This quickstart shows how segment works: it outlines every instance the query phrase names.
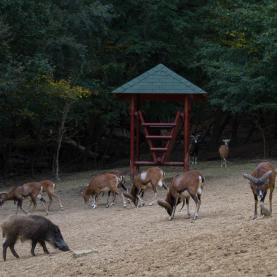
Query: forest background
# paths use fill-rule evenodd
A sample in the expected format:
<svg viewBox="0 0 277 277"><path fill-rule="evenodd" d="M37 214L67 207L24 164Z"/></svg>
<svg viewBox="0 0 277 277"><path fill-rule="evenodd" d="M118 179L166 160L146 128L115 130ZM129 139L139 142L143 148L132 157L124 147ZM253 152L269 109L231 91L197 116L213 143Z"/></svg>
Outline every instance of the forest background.
<svg viewBox="0 0 277 277"><path fill-rule="evenodd" d="M218 146L223 138L231 138L231 159L273 158L277 155L277 1L229 0L192 1L178 0L58 0L0 0L0 168L2 181L12 176L33 175L50 172L57 177L62 172L129 165L129 126L128 105L119 101L111 94L112 90L161 62L209 93L207 101L194 102L191 121L192 133L201 133L200 150L200 160L216 159ZM143 106L148 118L159 120L172 120L175 111L183 105L163 103L149 103ZM142 143L141 147L147 156L147 145ZM174 153L178 153L178 144Z"/></svg>

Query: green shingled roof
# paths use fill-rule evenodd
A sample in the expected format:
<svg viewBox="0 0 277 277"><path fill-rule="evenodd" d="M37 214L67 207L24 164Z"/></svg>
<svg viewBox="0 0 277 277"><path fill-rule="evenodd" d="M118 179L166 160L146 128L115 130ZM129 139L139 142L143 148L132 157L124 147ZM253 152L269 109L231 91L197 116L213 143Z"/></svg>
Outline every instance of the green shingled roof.
<svg viewBox="0 0 277 277"><path fill-rule="evenodd" d="M203 90L189 81L177 74L162 64L160 64L142 74L126 83L120 87L114 90L113 93L130 94L151 94L155 93L160 94L207 94Z"/></svg>

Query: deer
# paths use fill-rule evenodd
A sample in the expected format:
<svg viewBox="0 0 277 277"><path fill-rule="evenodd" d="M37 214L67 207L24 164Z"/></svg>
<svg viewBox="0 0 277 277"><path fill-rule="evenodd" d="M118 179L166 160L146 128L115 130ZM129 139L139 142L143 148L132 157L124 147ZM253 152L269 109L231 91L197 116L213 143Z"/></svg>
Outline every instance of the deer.
<svg viewBox="0 0 277 277"><path fill-rule="evenodd" d="M218 150L221 160L221 167L223 167L223 165L226 169L227 167L227 159L229 155L229 145L230 139L223 139L224 144L220 146Z"/></svg>
<svg viewBox="0 0 277 277"><path fill-rule="evenodd" d="M154 199L147 205L152 206L154 202L157 198L157 186L165 188L163 189L168 189L164 183L165 174L163 170L158 167L151 167L146 170L138 174L134 177L133 185L132 185L130 193L124 192L124 196L131 200L133 203L137 208L140 206L144 206L145 204L142 198L143 198L144 192L147 188L151 188L152 189L154 194Z"/></svg>
<svg viewBox="0 0 277 277"><path fill-rule="evenodd" d="M189 146L190 157L191 163L196 165L198 162L199 145L199 141L200 135L191 135L191 142Z"/></svg>
<svg viewBox="0 0 277 277"><path fill-rule="evenodd" d="M47 209L49 213L49 211L52 203L54 197L58 202L61 210L64 208L62 202L60 198L56 193L55 195L55 190L56 184L50 180L43 180L39 182L41 185L41 193L45 193L44 192L48 195L49 200Z"/></svg>
<svg viewBox="0 0 277 277"><path fill-rule="evenodd" d="M8 192L0 192L0 206L1 206L7 201L14 201L14 203L18 205L17 206L16 215L18 212L19 208L26 214L28 213L22 206L24 198L23 194L23 190L21 186L15 187L17 186L13 186Z"/></svg>
<svg viewBox="0 0 277 277"><path fill-rule="evenodd" d="M49 243L54 247L62 251L68 251L70 250L68 246L65 242L61 233L59 227L46 218L41 216L35 215L24 216L22 215L13 215L3 222L3 224L1 225L3 237L3 260L6 261L7 250L9 247L13 255L17 258L19 258L19 256L15 250L14 247L18 239L22 239L20 241L31 240L31 254L35 257L35 248L38 243L42 246L44 253L49 254L49 252L46 246L45 241Z"/></svg>
<svg viewBox="0 0 277 277"><path fill-rule="evenodd" d="M249 180L251 189L253 193L255 203L254 206L254 214L253 219L257 219L257 206L259 201L260 203L260 210L261 216L270 216L272 213L272 198L275 185L276 173L276 171L273 166L270 162L260 162L256 167L254 171L250 174L243 173L243 177L248 180ZM269 191L269 201L270 207L269 212L264 206L264 202L268 189Z"/></svg>
<svg viewBox="0 0 277 277"><path fill-rule="evenodd" d="M59 202L61 210L63 207L60 198L54 193L55 185L52 181L48 180L44 180L39 182L29 182L17 187L13 187L10 191L0 193L0 207L5 201L12 200L17 203L17 209L16 213L18 213L19 207L24 213L28 213L22 206L24 198L29 197L33 206L32 210L35 210L37 206L37 202L36 198L40 200L48 216L50 205L51 207L52 199L54 196ZM48 206L46 208L46 202L43 196L43 192L47 193L49 200Z"/></svg>
<svg viewBox="0 0 277 277"><path fill-rule="evenodd" d="M179 175L175 176L172 181L169 187L165 200L158 200L157 202L161 207L165 208L169 216L169 220L172 220L174 218L175 212L177 205L183 201L183 206L185 202L187 205L187 211L188 217L190 217L189 206L189 202L190 196L194 200L196 207L194 215L192 220L197 220L199 211L201 204L201 198L205 182L203 175L199 171L195 170L191 170Z"/></svg>
<svg viewBox="0 0 277 277"><path fill-rule="evenodd" d="M108 172L106 173L98 174L91 179L89 183L85 188L82 193L82 195L84 199L86 205L89 201L90 197L93 197L92 201L91 206L94 210L97 206L97 199L100 194L101 193L108 192L108 194L106 206L108 208L114 205L116 196L119 192L119 187L121 187L125 190L127 190L125 186L125 181L124 176L118 176L118 174ZM125 208L127 206L125 198L123 193L121 195L123 200L123 204ZM114 194L113 195L113 199L111 205L109 202L110 193Z"/></svg>

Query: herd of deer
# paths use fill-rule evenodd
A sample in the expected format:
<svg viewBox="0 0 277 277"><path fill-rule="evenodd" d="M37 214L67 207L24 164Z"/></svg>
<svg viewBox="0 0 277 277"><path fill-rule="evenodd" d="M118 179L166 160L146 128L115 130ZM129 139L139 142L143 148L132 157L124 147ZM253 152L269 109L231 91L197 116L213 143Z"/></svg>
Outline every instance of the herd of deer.
<svg viewBox="0 0 277 277"><path fill-rule="evenodd" d="M158 167L151 167L135 176L130 191L127 189L124 176L118 171L112 171L95 175L82 191L84 202L90 204L92 208L96 209L98 197L108 192L106 207L111 207L115 202L116 196L121 193L124 208L127 206L126 198L132 206L138 207L146 205L143 198L146 189L151 188L154 194L154 199L148 204L152 206L155 200L158 205L165 209L169 216L169 220L173 220L177 205L182 203L181 210L186 204L188 217L190 217L189 202L191 197L196 205L193 220L197 220L201 202L201 197L205 182L204 176L198 170L192 170L176 175L167 187L164 181L165 179L165 174L163 170ZM19 237L31 240L32 244L31 252L33 256L36 243L40 243L45 253L49 253L44 243L47 241L55 247L63 251L70 250L63 240L61 233L58 227L46 218L39 216L30 215L28 216L12 216L2 224L3 239L3 257L6 261L6 251L9 246L13 255L18 258L18 256L14 249L14 245ZM56 198L59 203L60 208L63 209L63 205L60 198L55 192L55 184L49 180L45 180L38 182L30 182L14 188L7 192L0 193L0 207L8 200L14 201L17 205L16 214L20 208L23 212L27 213L22 204L24 199L29 197L34 210L37 205L37 200L41 200L47 215L53 199ZM260 162L251 174L243 174L243 177L249 180L251 189L253 193L255 202L254 213L254 220L257 216L257 210L258 202L260 202L260 210L261 216L268 216L272 214L272 196L277 172L270 162ZM219 153L222 160L221 165L228 166L226 161L229 151L228 144L230 140L224 140L224 145L220 146ZM164 188L167 192L164 200L157 200L157 187ZM269 195L270 209L265 209L264 202L269 189ZM45 192L48 196L49 200L47 206L44 197ZM113 198L111 203L109 202L110 194L112 194ZM197 164L197 156L192 160Z"/></svg>

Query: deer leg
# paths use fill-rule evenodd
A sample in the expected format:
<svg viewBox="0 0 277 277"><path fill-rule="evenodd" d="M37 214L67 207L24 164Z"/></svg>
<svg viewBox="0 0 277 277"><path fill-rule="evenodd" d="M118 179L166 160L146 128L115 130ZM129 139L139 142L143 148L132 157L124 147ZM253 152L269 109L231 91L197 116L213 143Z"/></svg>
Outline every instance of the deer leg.
<svg viewBox="0 0 277 277"><path fill-rule="evenodd" d="M123 203L123 206L124 208L127 207L127 203L124 195L122 191L121 195Z"/></svg>
<svg viewBox="0 0 277 277"><path fill-rule="evenodd" d="M114 193L113 191L113 198L112 202L110 206L113 206L115 203L116 197L118 193L116 190Z"/></svg>
<svg viewBox="0 0 277 277"><path fill-rule="evenodd" d="M140 204L137 206L144 206L145 204L143 200L140 196L139 193L137 196L139 200Z"/></svg>
<svg viewBox="0 0 277 277"><path fill-rule="evenodd" d="M106 205L106 208L109 208L109 200L111 192L110 190L108 193Z"/></svg>
<svg viewBox="0 0 277 277"><path fill-rule="evenodd" d="M181 212L186 202L186 199L183 199L182 206L179 211L180 212Z"/></svg>
<svg viewBox="0 0 277 277"><path fill-rule="evenodd" d="M187 215L189 219L191 216L189 208L189 198L188 196L185 200L187 208ZM183 203L183 205L184 205L184 204Z"/></svg>
<svg viewBox="0 0 277 277"><path fill-rule="evenodd" d="M155 186L153 184L152 186L152 190L153 188L154 195L153 200L147 205L152 206L154 202L155 200L156 202L157 196L157 190Z"/></svg>
<svg viewBox="0 0 277 277"><path fill-rule="evenodd" d="M201 201L198 196L199 195L191 195L191 196L195 203L196 207L195 206L195 211L194 215L193 220L196 220L198 217L198 213L200 208L201 202Z"/></svg>
<svg viewBox="0 0 277 277"><path fill-rule="evenodd" d="M92 201L91 206L94 210L96 207L96 196L95 193L92 197Z"/></svg>
<svg viewBox="0 0 277 277"><path fill-rule="evenodd" d="M264 201L267 194L266 190L265 193L263 195L262 199L260 201L260 212L261 216L268 216L268 212L266 208L264 206ZM265 212L263 211L266 210Z"/></svg>
<svg viewBox="0 0 277 277"><path fill-rule="evenodd" d="M37 241L36 240L32 240L31 250L31 254L34 256L35 256L35 252L34 251L37 244Z"/></svg>
<svg viewBox="0 0 277 277"><path fill-rule="evenodd" d="M57 194L53 193L52 192L52 197L54 197L59 203L59 204L61 211L64 207L62 203L61 199Z"/></svg>
<svg viewBox="0 0 277 277"><path fill-rule="evenodd" d="M48 213L50 211L50 207L52 204L53 200L52 195L48 194L49 201L48 204L48 208L47 206Z"/></svg>
<svg viewBox="0 0 277 277"><path fill-rule="evenodd" d="M273 189L275 188L270 188L269 200L270 206L270 214L272 214L272 203Z"/></svg>
<svg viewBox="0 0 277 277"><path fill-rule="evenodd" d="M38 194L37 198L38 198L43 206L44 209L46 213L46 215L48 215L49 207L49 206L51 203L50 201L49 203L49 204L46 208L46 204L45 204L46 202L41 193L39 194ZM34 210L37 205L36 200L35 198L34 205ZM50 200L50 198L48 199Z"/></svg>
<svg viewBox="0 0 277 277"><path fill-rule="evenodd" d="M49 252L44 241L42 240L40 241L39 242L42 247L45 254L49 254Z"/></svg>
<svg viewBox="0 0 277 277"><path fill-rule="evenodd" d="M23 204L23 199L19 199L18 201L17 199L17 209L16 214L18 213L19 207L25 214L29 214L28 213L22 206Z"/></svg>
<svg viewBox="0 0 277 277"><path fill-rule="evenodd" d="M254 194L254 202L255 200L254 207L254 213L253 220L257 218L257 207L258 201L257 196L258 195Z"/></svg>

